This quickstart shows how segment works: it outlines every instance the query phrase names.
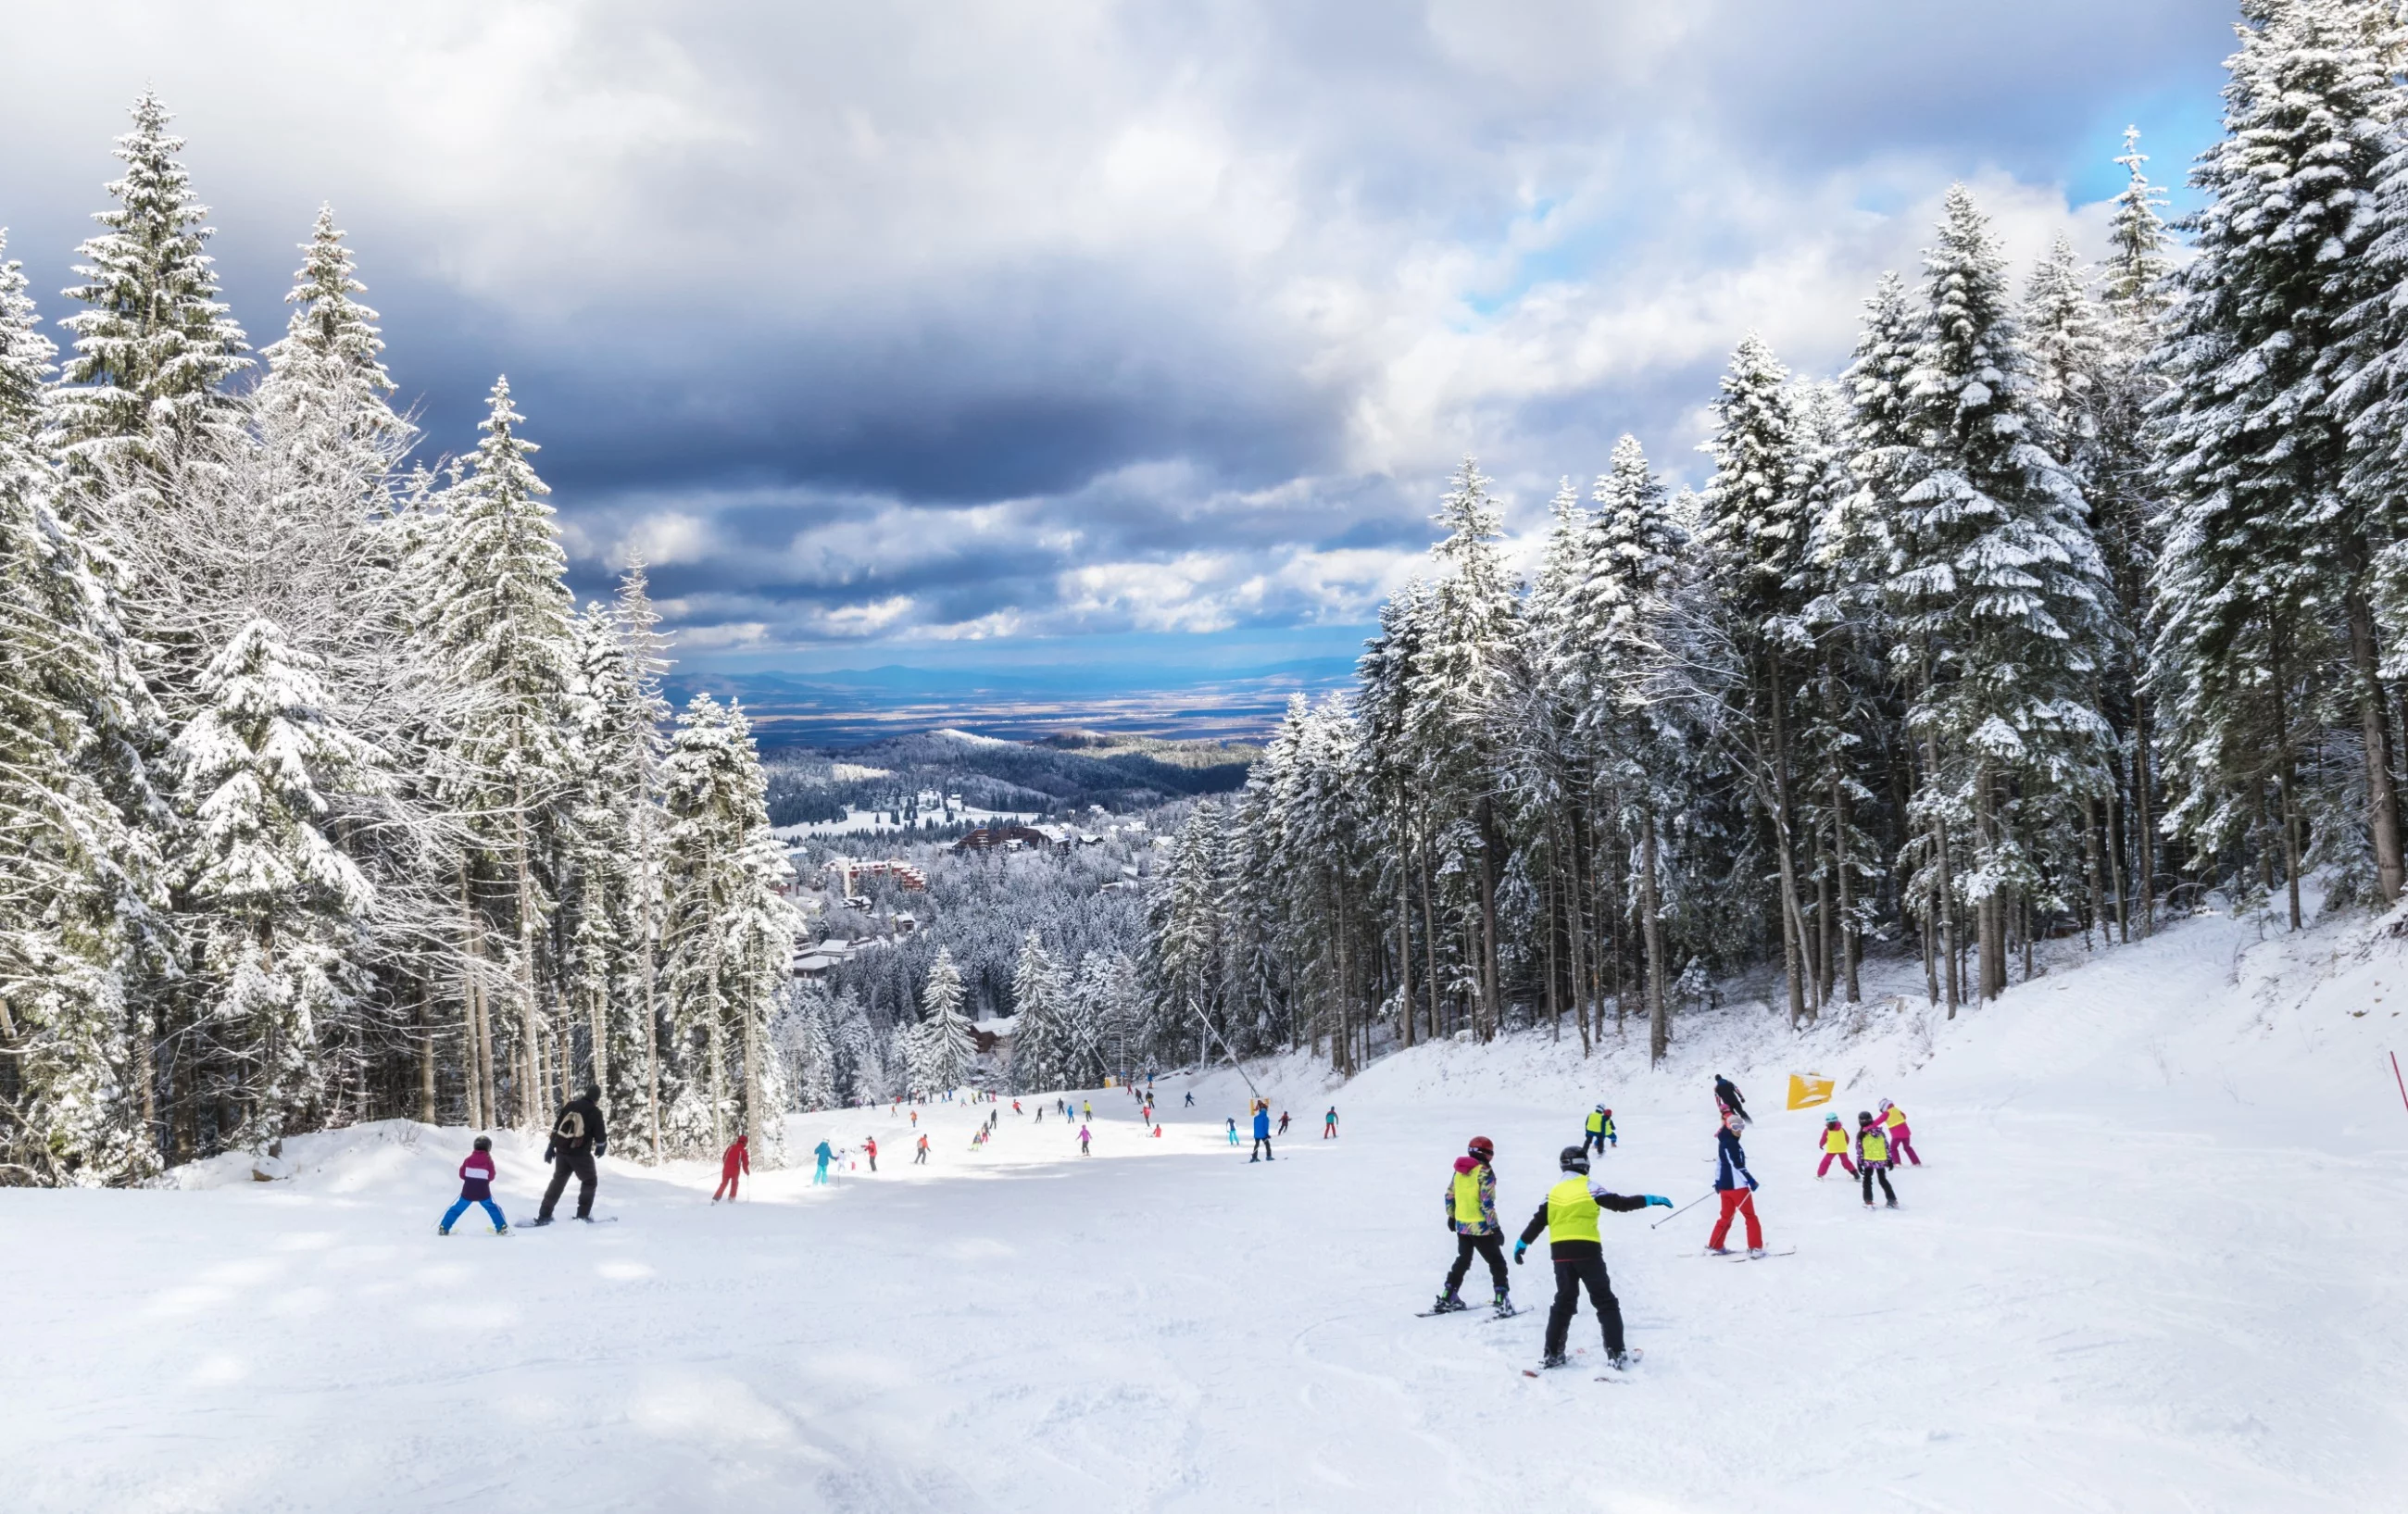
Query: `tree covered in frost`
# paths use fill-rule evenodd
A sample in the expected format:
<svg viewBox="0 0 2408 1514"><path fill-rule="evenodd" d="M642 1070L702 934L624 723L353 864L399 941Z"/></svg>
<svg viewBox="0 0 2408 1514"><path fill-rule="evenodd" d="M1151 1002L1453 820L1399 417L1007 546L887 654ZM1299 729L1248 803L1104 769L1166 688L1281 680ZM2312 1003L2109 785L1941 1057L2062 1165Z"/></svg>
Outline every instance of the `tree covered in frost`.
<svg viewBox="0 0 2408 1514"><path fill-rule="evenodd" d="M940 949L929 970L923 995L923 1018L911 1030L910 1047L914 1085L919 1093L926 1097L965 1085L976 1048L970 1021L964 1012L965 997L962 980L949 950Z"/></svg>

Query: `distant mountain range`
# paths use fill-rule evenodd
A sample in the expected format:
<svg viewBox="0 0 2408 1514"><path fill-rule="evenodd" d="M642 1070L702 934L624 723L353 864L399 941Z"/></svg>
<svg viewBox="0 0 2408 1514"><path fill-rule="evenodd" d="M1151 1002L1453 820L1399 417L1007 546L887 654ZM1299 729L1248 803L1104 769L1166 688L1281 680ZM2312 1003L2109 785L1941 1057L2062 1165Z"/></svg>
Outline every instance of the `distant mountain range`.
<svg viewBox="0 0 2408 1514"><path fill-rule="evenodd" d="M669 693L681 705L699 692L741 701L763 749L847 749L897 736L945 728L1017 742L1069 732L1150 736L1176 740L1259 740L1276 725L1291 694L1316 696L1352 685L1354 659L1327 657L1276 664L1227 674L1128 666L1054 665L1002 672L894 666L804 672L680 672L667 680Z"/></svg>
<svg viewBox="0 0 2408 1514"><path fill-rule="evenodd" d="M953 796L977 809L1050 814L1083 813L1091 804L1117 812L1149 808L1173 799L1234 791L1242 784L1259 748L1232 742L1168 739L1082 730L1059 731L1027 743L946 728L887 737L834 750L791 748L765 753L771 823L786 826L839 821L853 811L871 810L909 819L932 808L921 795Z"/></svg>

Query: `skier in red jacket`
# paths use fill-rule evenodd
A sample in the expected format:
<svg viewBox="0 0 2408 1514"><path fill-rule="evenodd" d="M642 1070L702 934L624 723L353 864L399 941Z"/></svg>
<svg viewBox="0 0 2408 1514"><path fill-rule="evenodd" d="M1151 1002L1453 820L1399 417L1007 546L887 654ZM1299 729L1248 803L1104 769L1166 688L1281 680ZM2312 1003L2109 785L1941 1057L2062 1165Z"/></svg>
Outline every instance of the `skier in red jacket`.
<svg viewBox="0 0 2408 1514"><path fill-rule="evenodd" d="M737 1198L740 1177L750 1173L748 1137L739 1134L724 1152L723 1158L723 1175L719 1189L714 1192L712 1202L717 1203L723 1194L731 1202Z"/></svg>

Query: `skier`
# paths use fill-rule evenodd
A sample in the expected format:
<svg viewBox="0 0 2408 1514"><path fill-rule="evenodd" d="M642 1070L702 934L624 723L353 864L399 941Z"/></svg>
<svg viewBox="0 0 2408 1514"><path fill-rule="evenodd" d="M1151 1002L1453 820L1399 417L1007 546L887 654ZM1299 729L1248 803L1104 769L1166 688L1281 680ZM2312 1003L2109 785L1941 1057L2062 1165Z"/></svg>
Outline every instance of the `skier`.
<svg viewBox="0 0 2408 1514"><path fill-rule="evenodd" d="M874 1174L877 1170L877 1159L878 1148L874 1136L866 1137L864 1149L870 1171Z"/></svg>
<svg viewBox="0 0 2408 1514"><path fill-rule="evenodd" d="M916 1107L910 1111L910 1124L916 1129L918 1116L918 1112Z"/></svg>
<svg viewBox="0 0 2408 1514"><path fill-rule="evenodd" d="M463 1161L457 1172L463 1183L461 1195L443 1216L438 1226L438 1235L448 1235L452 1226L472 1203L480 1204L492 1221L495 1235L506 1235L509 1228L502 1212L492 1196L491 1184L496 1175L496 1166L491 1155L492 1144L491 1137L480 1136L474 1139L472 1153Z"/></svg>
<svg viewBox="0 0 2408 1514"><path fill-rule="evenodd" d="M1542 1368L1566 1365L1566 1348L1569 1327L1584 1285L1601 1322L1609 1363L1618 1370L1628 1365L1620 1311L1603 1260L1598 1222L1598 1211L1632 1212L1653 1205L1671 1208L1670 1199L1656 1195L1618 1195L1589 1179L1587 1153L1582 1147L1567 1147L1558 1157L1564 1178L1550 1190L1513 1248L1513 1261L1520 1264L1528 1247L1542 1230L1548 1232L1555 1277L1555 1292L1545 1334Z"/></svg>
<svg viewBox="0 0 2408 1514"><path fill-rule="evenodd" d="M1880 1113L1885 1128L1885 1132L1894 1161L1897 1156L1902 1156L1914 1165L1920 1165L1920 1159L1912 1147L1910 1127L1902 1110L1885 1099L1881 1105Z"/></svg>
<svg viewBox="0 0 2408 1514"><path fill-rule="evenodd" d="M1227 1143L1234 1148L1239 1143L1239 1135L1237 1122L1234 1117L1227 1117Z"/></svg>
<svg viewBox="0 0 2408 1514"><path fill-rule="evenodd" d="M1324 1139L1334 1138L1338 1136L1338 1114L1333 1105L1326 1113Z"/></svg>
<svg viewBox="0 0 2408 1514"><path fill-rule="evenodd" d="M1249 1160L1273 1160L1270 1123L1267 1101L1256 1101L1253 1118L1254 1150Z"/></svg>
<svg viewBox="0 0 2408 1514"><path fill-rule="evenodd" d="M723 1178L713 1195L712 1202L717 1204L723 1195L732 1202L737 1198L740 1176L750 1173L748 1137L740 1133L723 1153Z"/></svg>
<svg viewBox="0 0 2408 1514"><path fill-rule="evenodd" d="M1289 1125L1291 1117L1288 1112L1283 1110L1278 1121L1278 1134L1283 1136Z"/></svg>
<svg viewBox="0 0 2408 1514"><path fill-rule="evenodd" d="M1725 1243L1735 1215L1744 1216L1749 1257L1760 1257L1764 1250L1761 1227L1753 1204L1753 1193L1758 1183L1746 1169L1744 1153L1739 1139L1742 1118L1735 1114L1727 1117L1717 1132L1717 1176L1713 1186L1719 1196L1720 1215L1709 1239L1708 1250L1714 1255L1728 1254Z"/></svg>
<svg viewBox="0 0 2408 1514"><path fill-rule="evenodd" d="M824 1138L816 1147L813 1153L816 1160L816 1169L811 1182L815 1185L825 1185L828 1180L828 1167L834 1153L829 1142Z"/></svg>
<svg viewBox="0 0 2408 1514"><path fill-rule="evenodd" d="M1012 1104L1012 1111L1016 1116L1023 1112L1021 1102L1015 1098Z"/></svg>
<svg viewBox="0 0 2408 1514"><path fill-rule="evenodd" d="M544 1159L554 1164L554 1171L540 1205L535 1226L552 1224L553 1212L571 1175L579 1177L580 1188L576 1218L590 1222L596 1184L595 1159L604 1153L608 1136L598 1103L599 1087L590 1086L562 1108L553 1124Z"/></svg>
<svg viewBox="0 0 2408 1514"><path fill-rule="evenodd" d="M1607 1108L1601 1104L1597 1104L1586 1118L1584 1150L1602 1154L1605 1144L1607 1122Z"/></svg>
<svg viewBox="0 0 2408 1514"><path fill-rule="evenodd" d="M1828 1116L1821 1136L1821 1150L1824 1153L1816 1173L1818 1180L1823 1179L1835 1158L1850 1177L1856 1177L1856 1168L1849 1154L1849 1139L1838 1115L1834 1113Z"/></svg>
<svg viewBox="0 0 2408 1514"><path fill-rule="evenodd" d="M1091 1121L1093 1118L1092 1102L1082 1100L1082 1120Z"/></svg>
<svg viewBox="0 0 2408 1514"><path fill-rule="evenodd" d="M1736 1116L1742 1126L1753 1122L1745 1110L1741 1093L1733 1083L1718 1072L1714 1080L1714 1092L1719 1110L1725 1116Z"/></svg>
<svg viewBox="0 0 2408 1514"><path fill-rule="evenodd" d="M929 1152L929 1140L924 1133L919 1136L914 1159L914 1164L925 1164Z"/></svg>
<svg viewBox="0 0 2408 1514"><path fill-rule="evenodd" d="M1509 1295L1510 1282L1505 1264L1502 1233L1496 1205L1493 1143L1486 1136L1476 1136L1468 1144L1468 1154L1455 1160L1453 1176L1444 1196L1447 1224L1456 1240L1456 1254L1432 1312L1450 1312L1467 1307L1457 1293L1475 1253L1486 1261L1494 1287L1493 1307L1499 1316L1513 1313Z"/></svg>
<svg viewBox="0 0 2408 1514"><path fill-rule="evenodd" d="M1082 1123L1079 1135L1079 1139L1082 1157L1091 1154L1089 1148L1091 1137L1089 1127Z"/></svg>
<svg viewBox="0 0 2408 1514"><path fill-rule="evenodd" d="M1196 1102L1192 1091L1185 1093L1183 1107L1193 1107Z"/></svg>
<svg viewBox="0 0 2408 1514"><path fill-rule="evenodd" d="M1891 1164L1887 1141L1883 1129L1870 1111L1859 1111L1856 1141L1859 1176L1864 1208L1872 1209L1872 1186L1878 1179L1889 1208L1899 1207L1898 1201L1887 1176Z"/></svg>

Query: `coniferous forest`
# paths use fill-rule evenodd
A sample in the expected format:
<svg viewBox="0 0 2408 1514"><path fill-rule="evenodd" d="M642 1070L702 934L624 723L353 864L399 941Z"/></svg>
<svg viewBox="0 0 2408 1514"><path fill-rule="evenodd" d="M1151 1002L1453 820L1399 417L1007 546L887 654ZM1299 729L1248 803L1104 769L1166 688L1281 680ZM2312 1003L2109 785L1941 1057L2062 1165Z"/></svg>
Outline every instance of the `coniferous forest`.
<svg viewBox="0 0 2408 1514"><path fill-rule="evenodd" d="M1794 1023L1861 996L1860 966L1875 952L1919 960L1923 990L1952 1015L2032 973L2034 942L2068 936L2112 950L2214 893L2297 930L2307 907L2390 908L2403 890L2400 742L2408 707L2408 34L2388 4L2299 0L2248 10L2224 93L2224 136L2191 170L2203 208L2171 224L2129 133L2105 259L2087 267L2062 240L2031 269L2010 269L1972 194L1952 189L1921 263L1868 291L1852 361L1829 380L1796 377L1755 336L1737 342L1714 402L1704 487L1671 490L1629 436L1588 486L1565 479L1540 564L1524 582L1510 569L1488 482L1467 459L1441 501L1427 574L1387 603L1352 699L1295 707L1232 807L1197 807L1154 907L1147 964L1156 989L1245 1049L1312 1038L1344 1072L1382 1047L1537 1023L1590 1043L1640 1022L1660 1060L1678 1011L1724 973L1771 964Z"/></svg>
<svg viewBox="0 0 2408 1514"><path fill-rule="evenodd" d="M116 150L124 166L73 272L64 354L47 338L22 264L0 262L0 1178L15 1183L128 1183L225 1148L263 1149L286 1133L385 1116L539 1129L574 1086L601 1085L627 1155L714 1151L739 1130L768 1155L785 1100L767 1027L798 923L780 889L788 866L767 826L762 774L742 711L702 695L671 721L659 689L666 644L638 564L609 604L575 605L557 528L507 381L497 380L474 449L440 455L394 408L377 325L331 210L309 234L282 336L256 352L218 295L204 220L161 102L146 94Z"/></svg>

